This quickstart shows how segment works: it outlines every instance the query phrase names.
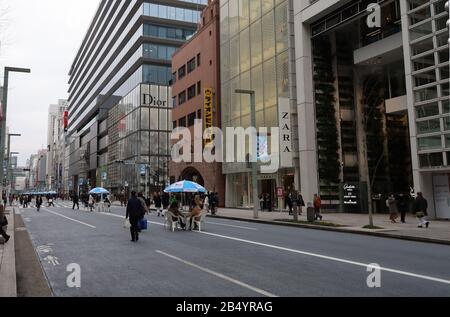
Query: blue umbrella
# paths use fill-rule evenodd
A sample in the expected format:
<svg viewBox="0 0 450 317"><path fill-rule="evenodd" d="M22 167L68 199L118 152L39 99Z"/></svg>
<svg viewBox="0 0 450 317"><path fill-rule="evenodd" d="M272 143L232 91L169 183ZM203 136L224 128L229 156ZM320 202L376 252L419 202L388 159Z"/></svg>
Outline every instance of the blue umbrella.
<svg viewBox="0 0 450 317"><path fill-rule="evenodd" d="M109 190L108 192L106 189L99 187L97 188L95 188L90 191L89 194L109 194Z"/></svg>
<svg viewBox="0 0 450 317"><path fill-rule="evenodd" d="M164 192L169 193L206 193L206 189L202 186L194 182L188 181L182 181L171 185L164 190Z"/></svg>

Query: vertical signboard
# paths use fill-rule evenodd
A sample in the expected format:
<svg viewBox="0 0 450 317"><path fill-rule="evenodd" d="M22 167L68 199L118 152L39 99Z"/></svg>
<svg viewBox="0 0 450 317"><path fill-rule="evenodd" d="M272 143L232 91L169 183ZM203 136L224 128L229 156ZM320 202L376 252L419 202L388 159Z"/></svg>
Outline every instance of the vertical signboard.
<svg viewBox="0 0 450 317"><path fill-rule="evenodd" d="M279 98L279 116L280 138L280 167L284 168L288 168L293 167L293 155L292 132L291 110L290 107L290 100L286 98Z"/></svg>
<svg viewBox="0 0 450 317"><path fill-rule="evenodd" d="M212 141L212 130L214 122L213 117L213 90L210 88L206 88L204 91L204 128L206 137L205 140L205 145L209 145Z"/></svg>

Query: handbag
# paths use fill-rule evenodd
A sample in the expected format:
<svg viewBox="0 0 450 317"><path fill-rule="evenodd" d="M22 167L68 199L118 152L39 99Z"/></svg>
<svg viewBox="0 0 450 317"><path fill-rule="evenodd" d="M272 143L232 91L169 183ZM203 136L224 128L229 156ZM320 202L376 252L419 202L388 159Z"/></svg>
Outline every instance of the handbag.
<svg viewBox="0 0 450 317"><path fill-rule="evenodd" d="M131 224L129 220L130 219L125 219L124 224L125 225L123 225L125 229L129 229L131 228Z"/></svg>
<svg viewBox="0 0 450 317"><path fill-rule="evenodd" d="M146 218L144 218L140 220L139 223L139 228L142 230L147 230L148 228L148 222Z"/></svg>

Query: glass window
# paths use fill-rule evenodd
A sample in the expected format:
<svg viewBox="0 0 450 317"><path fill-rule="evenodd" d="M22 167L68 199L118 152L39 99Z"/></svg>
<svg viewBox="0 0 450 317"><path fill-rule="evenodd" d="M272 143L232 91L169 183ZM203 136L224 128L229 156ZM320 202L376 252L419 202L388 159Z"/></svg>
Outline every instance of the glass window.
<svg viewBox="0 0 450 317"><path fill-rule="evenodd" d="M439 115L439 107L437 102L434 102L434 103L418 106L416 108L416 113L418 118L422 118L427 117Z"/></svg>
<svg viewBox="0 0 450 317"><path fill-rule="evenodd" d="M262 62L262 45L261 24L261 20L257 21L251 25L250 29L251 43L251 57L252 67L256 66Z"/></svg>
<svg viewBox="0 0 450 317"><path fill-rule="evenodd" d="M194 58L189 61L188 61L187 65L187 69L188 73L191 73L194 69L195 71L196 66L196 62L195 58Z"/></svg>
<svg viewBox="0 0 450 317"><path fill-rule="evenodd" d="M435 167L442 166L443 164L443 156L441 152L437 153L423 154L419 155L420 167L422 168Z"/></svg>
<svg viewBox="0 0 450 317"><path fill-rule="evenodd" d="M241 72L244 72L250 69L250 43L249 32L249 28L244 29L246 30L241 31L240 36L240 43L239 47L240 51L239 55L240 57L240 64Z"/></svg>
<svg viewBox="0 0 450 317"><path fill-rule="evenodd" d="M422 121L417 123L417 127L418 131L419 134L423 134L436 132L440 132L440 119L432 119L434 120Z"/></svg>
<svg viewBox="0 0 450 317"><path fill-rule="evenodd" d="M430 34L432 33L432 24L430 20L429 22L423 23L418 25L414 27L410 30L411 38L411 40L414 40Z"/></svg>
<svg viewBox="0 0 450 317"><path fill-rule="evenodd" d="M282 52L288 48L288 25L287 20L288 22L287 9L287 1L285 3L277 7L275 11L275 17L276 39L276 45L278 53Z"/></svg>
<svg viewBox="0 0 450 317"><path fill-rule="evenodd" d="M251 23L261 17L261 0L250 0L250 23Z"/></svg>
<svg viewBox="0 0 450 317"><path fill-rule="evenodd" d="M433 68L433 70L416 74L412 77L414 77L415 85L417 87L428 84L436 82L436 72Z"/></svg>
<svg viewBox="0 0 450 317"><path fill-rule="evenodd" d="M232 38L230 42L230 54L233 58L230 59L230 77L233 78L238 75L240 71L239 66L240 61L239 56L239 36L235 36L237 37Z"/></svg>
<svg viewBox="0 0 450 317"><path fill-rule="evenodd" d="M263 52L264 60L266 60L274 56L275 54L275 29L274 16L273 11L270 11L269 13L265 15L262 19L262 34L263 48Z"/></svg>
<svg viewBox="0 0 450 317"><path fill-rule="evenodd" d="M187 121L188 127L189 127L193 126L195 122L196 116L196 112L194 112L188 115L188 123Z"/></svg>
<svg viewBox="0 0 450 317"><path fill-rule="evenodd" d="M441 137L440 135L436 136L432 136L430 137L418 138L419 151L420 150L427 150L440 149L442 148L442 144Z"/></svg>
<svg viewBox="0 0 450 317"><path fill-rule="evenodd" d="M415 96L416 102L420 102L437 98L437 86L432 86L434 87L431 87L420 89L416 91L415 92Z"/></svg>
<svg viewBox="0 0 450 317"><path fill-rule="evenodd" d="M239 26L238 19L239 18L238 13L238 0L229 0L229 15L230 23L229 27L230 29L230 35L231 37L237 34L239 30Z"/></svg>
<svg viewBox="0 0 450 317"><path fill-rule="evenodd" d="M250 18L249 11L249 0L239 0L239 20L240 30L242 30L248 27L249 23L249 16Z"/></svg>
<svg viewBox="0 0 450 317"><path fill-rule="evenodd" d="M149 119L150 112L149 108L146 108L142 107L141 110L141 129L145 130L149 129L150 117Z"/></svg>

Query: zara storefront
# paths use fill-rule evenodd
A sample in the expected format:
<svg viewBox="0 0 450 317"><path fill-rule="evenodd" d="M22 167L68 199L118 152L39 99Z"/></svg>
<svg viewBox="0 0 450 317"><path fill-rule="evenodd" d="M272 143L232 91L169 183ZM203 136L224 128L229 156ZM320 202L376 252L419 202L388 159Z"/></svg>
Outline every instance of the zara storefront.
<svg viewBox="0 0 450 317"><path fill-rule="evenodd" d="M370 199L374 206L384 209L383 198L376 202L377 197L385 197L389 192L411 194L423 192L429 203L431 217L450 219L450 183L449 179L450 163L449 50L449 32L446 22L448 18L444 0L363 0L344 1L334 0L301 0L294 3L297 76L297 91L300 145L300 168L302 179L308 179L308 184L302 183L302 190L307 197L318 191L333 205L339 205L338 185L349 183L370 184L372 192Z"/></svg>

